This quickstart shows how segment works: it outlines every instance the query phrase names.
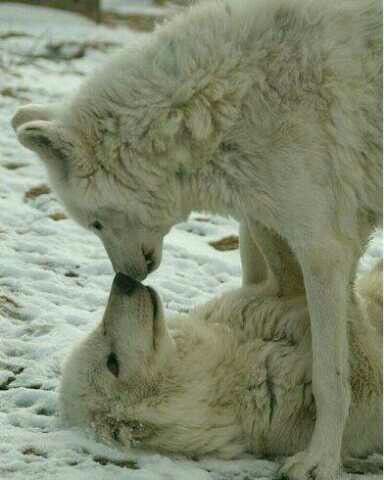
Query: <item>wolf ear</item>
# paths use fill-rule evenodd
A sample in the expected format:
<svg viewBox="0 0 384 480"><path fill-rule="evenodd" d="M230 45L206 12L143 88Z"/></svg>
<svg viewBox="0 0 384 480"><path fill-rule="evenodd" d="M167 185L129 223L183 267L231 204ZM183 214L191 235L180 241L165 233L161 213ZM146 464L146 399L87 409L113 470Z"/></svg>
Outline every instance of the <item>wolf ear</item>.
<svg viewBox="0 0 384 480"><path fill-rule="evenodd" d="M74 148L73 142L68 131L58 123L50 121L37 120L24 123L17 129L17 136L20 143L27 148L37 153L44 160L49 164L59 162L63 163L69 160Z"/></svg>
<svg viewBox="0 0 384 480"><path fill-rule="evenodd" d="M29 104L18 108L16 112L11 121L12 126L15 131L22 125L28 122L35 120L53 120L55 116L55 112L59 110L61 104L53 103L48 105L34 104Z"/></svg>

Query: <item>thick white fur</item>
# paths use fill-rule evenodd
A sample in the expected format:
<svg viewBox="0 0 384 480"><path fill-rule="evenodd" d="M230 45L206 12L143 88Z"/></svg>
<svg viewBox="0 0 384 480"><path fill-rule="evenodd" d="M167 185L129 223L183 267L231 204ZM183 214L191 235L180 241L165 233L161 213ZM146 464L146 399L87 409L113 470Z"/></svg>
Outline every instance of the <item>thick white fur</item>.
<svg viewBox="0 0 384 480"><path fill-rule="evenodd" d="M186 316L177 316L165 321L161 310L154 316L150 296L143 286L128 296L114 285L103 321L71 352L64 367L60 393L61 414L69 424L92 429L105 441L123 448L135 446L196 456L212 453L225 458L233 458L246 451L264 457L288 456L304 449L311 436L316 416L316 411L312 388L310 322L305 300L302 296L282 299L257 295L257 287L245 287L208 303ZM364 457L381 450L382 373L381 342L376 329L382 321L382 265L360 279L357 288L358 309L351 309L348 318L352 395L352 400L343 441L343 459L348 468L373 470L371 464L364 465ZM113 351L118 358L120 372L117 378L107 369L107 357Z"/></svg>
<svg viewBox="0 0 384 480"><path fill-rule="evenodd" d="M41 108L27 107L13 121L21 143L39 153L47 164L52 183L72 216L88 229L98 221L104 227L97 231L116 269L141 279L161 262L162 236L193 209L203 209L236 217L241 223L241 252L245 285L259 283L259 292L282 295L303 293L305 288L309 304L313 345L313 382L317 408L317 419L312 438L305 450L288 462L283 472L292 480L302 480L311 475L318 480L332 480L337 477L342 439L350 403L347 330L347 312L356 263L371 228L381 219L380 62L380 3L376 0L226 0L202 2L175 18L136 45L132 45L84 83L73 99L44 113Z"/></svg>

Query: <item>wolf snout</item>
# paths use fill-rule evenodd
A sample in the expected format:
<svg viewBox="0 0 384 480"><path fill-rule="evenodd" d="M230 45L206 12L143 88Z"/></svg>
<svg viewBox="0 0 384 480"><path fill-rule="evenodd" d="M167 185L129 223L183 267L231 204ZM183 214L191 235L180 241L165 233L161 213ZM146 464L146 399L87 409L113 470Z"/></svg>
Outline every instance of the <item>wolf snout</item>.
<svg viewBox="0 0 384 480"><path fill-rule="evenodd" d="M137 289L142 288L143 288L143 285L138 281L132 277L125 274L119 272L115 276L113 283L113 288L115 288L119 290L123 293L127 295L132 295Z"/></svg>

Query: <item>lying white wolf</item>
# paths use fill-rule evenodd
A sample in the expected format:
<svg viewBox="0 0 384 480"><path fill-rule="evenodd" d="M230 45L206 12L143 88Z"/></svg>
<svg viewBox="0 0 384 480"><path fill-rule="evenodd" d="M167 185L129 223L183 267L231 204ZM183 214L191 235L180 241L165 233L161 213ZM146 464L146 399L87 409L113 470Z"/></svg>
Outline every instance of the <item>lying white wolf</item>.
<svg viewBox="0 0 384 480"><path fill-rule="evenodd" d="M103 440L125 449L134 446L197 456L211 453L226 458L233 458L245 451L264 457L288 456L302 450L311 438L316 415L311 378L311 339L308 311L303 297L280 299L276 297L258 297L254 287L246 287L214 300L187 316L178 316L165 321L159 298L153 290L119 273L115 278L103 321L71 353L64 368L60 394L61 413L69 424L90 428ZM350 310L348 320L352 393L352 401L343 441L343 459L347 468L362 472L380 468L380 464L365 463L362 458L381 450L382 368L381 363L379 329L382 319L381 271L377 268L360 279L355 298L360 311Z"/></svg>
<svg viewBox="0 0 384 480"><path fill-rule="evenodd" d="M198 4L130 47L86 82L72 101L50 107L24 106L12 120L20 142L44 158L54 187L74 219L100 236L116 270L140 279L160 264L163 236L176 223L185 218L194 208L235 216L241 223L241 252L245 284L264 283L264 293L286 295L306 291L309 304L313 350L313 388L317 406L316 424L306 449L288 462L284 470L291 480L304 480L310 475L318 480L332 480L337 476L343 433L350 403L347 330L347 311L356 264L370 230L381 218L381 97L380 1L372 0L222 0Z"/></svg>

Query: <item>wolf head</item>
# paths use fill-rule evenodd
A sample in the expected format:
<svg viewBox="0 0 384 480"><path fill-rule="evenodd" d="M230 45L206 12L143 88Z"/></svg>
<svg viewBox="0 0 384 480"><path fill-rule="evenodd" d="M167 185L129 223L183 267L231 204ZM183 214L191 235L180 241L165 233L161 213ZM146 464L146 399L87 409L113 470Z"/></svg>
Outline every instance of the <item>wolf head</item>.
<svg viewBox="0 0 384 480"><path fill-rule="evenodd" d="M153 396L160 383L162 369L174 352L173 343L165 327L161 303L154 290L122 274L117 274L113 283L107 307L102 321L93 332L73 350L64 368L60 396L62 417L68 424L86 427L91 426L101 438L108 442L120 440L124 445L135 439L135 432L139 437L144 434L143 430L131 432L129 421L133 424L139 420L135 417L134 406Z"/></svg>
<svg viewBox="0 0 384 480"><path fill-rule="evenodd" d="M109 117L99 123L93 114L91 122L88 117L84 122L69 113L70 109L60 105L45 107L38 105L30 105L19 109L13 119L13 125L21 144L37 153L47 167L51 184L71 216L85 228L93 231L102 241L116 272L122 272L141 280L150 272L157 268L161 261L163 237L173 225L185 217L179 207L176 186L176 175L164 170L144 152L134 148L126 141L121 140L119 126Z"/></svg>
<svg viewBox="0 0 384 480"><path fill-rule="evenodd" d="M70 354L64 366L60 390L60 410L62 418L69 425L90 429L102 441L124 449L134 446L190 454L215 452L223 456L233 456L243 448L234 400L230 402L226 397L233 394L217 390L216 384L222 377L216 373L221 369L229 347L206 329L199 330L194 321L185 325L183 317L175 318L166 324L160 299L154 290L122 274L117 274L113 283L107 307L102 321ZM222 376L227 379L228 372L224 369ZM214 371L217 378L211 377Z"/></svg>

